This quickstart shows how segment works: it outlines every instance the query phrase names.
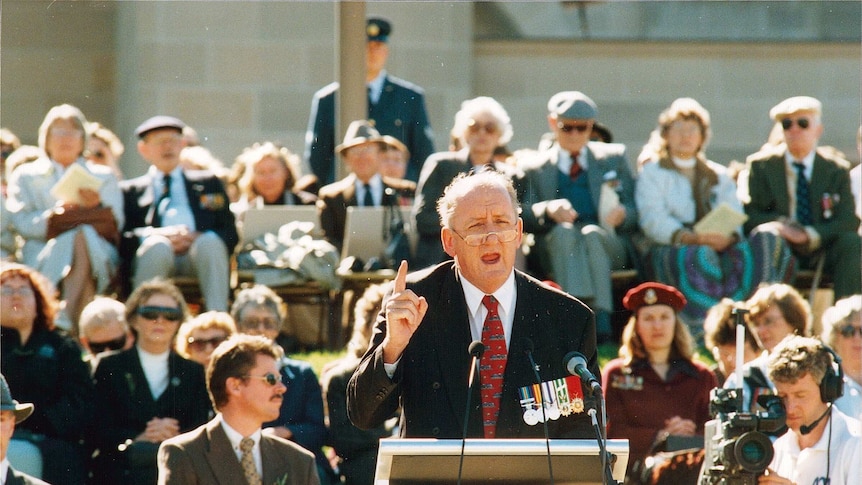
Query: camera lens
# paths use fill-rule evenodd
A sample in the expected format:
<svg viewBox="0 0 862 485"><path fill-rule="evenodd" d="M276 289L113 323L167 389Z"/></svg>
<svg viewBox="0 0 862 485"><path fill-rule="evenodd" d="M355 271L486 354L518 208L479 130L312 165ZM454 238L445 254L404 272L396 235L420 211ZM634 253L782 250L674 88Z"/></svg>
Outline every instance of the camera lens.
<svg viewBox="0 0 862 485"><path fill-rule="evenodd" d="M731 443L724 448L726 462L747 472L757 474L764 472L773 458L774 452L771 441L768 436L760 432L754 431L749 431L741 435Z"/></svg>

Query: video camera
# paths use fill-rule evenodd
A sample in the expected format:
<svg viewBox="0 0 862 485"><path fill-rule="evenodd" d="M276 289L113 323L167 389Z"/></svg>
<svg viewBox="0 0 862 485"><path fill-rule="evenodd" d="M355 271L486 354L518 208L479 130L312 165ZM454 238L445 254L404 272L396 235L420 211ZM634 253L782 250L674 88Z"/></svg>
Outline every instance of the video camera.
<svg viewBox="0 0 862 485"><path fill-rule="evenodd" d="M698 481L699 485L755 485L759 476L763 474L772 460L774 453L772 443L767 433L773 434L785 427L786 413L780 398L774 395L762 395L757 397L757 402L765 411L750 413L739 412L742 400L738 394L741 389L730 389L716 388L711 391L710 400L710 413L714 418L705 424L705 453L703 466Z"/></svg>

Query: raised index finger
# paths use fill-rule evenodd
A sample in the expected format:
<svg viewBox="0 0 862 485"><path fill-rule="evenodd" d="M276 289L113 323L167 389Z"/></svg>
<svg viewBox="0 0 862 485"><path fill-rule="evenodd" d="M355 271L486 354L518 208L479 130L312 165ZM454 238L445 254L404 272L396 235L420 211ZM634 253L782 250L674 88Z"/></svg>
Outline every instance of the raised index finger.
<svg viewBox="0 0 862 485"><path fill-rule="evenodd" d="M406 261L402 260L395 278L393 292L397 294L405 291L406 287L406 277L408 270L408 265Z"/></svg>

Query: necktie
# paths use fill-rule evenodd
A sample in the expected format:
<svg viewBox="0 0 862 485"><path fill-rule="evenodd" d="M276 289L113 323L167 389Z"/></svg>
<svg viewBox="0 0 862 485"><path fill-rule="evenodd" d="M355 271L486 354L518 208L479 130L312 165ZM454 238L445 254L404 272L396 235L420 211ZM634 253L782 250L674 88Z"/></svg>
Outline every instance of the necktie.
<svg viewBox="0 0 862 485"><path fill-rule="evenodd" d="M163 176L163 184L162 191L156 203L156 208L153 223L153 227L161 227L163 215L166 211L170 201L171 182L172 178L169 173Z"/></svg>
<svg viewBox="0 0 862 485"><path fill-rule="evenodd" d="M793 165L797 174L796 197L796 220L804 226L812 225L811 209L809 197L809 185L804 173L805 165L799 162L794 162Z"/></svg>
<svg viewBox="0 0 862 485"><path fill-rule="evenodd" d="M261 485L262 481L257 471L254 461L252 451L254 444L254 440L250 438L243 438L240 443L240 449L242 452L241 463L246 480L249 485Z"/></svg>
<svg viewBox="0 0 862 485"><path fill-rule="evenodd" d="M480 361L480 371L482 406L482 414L485 438L495 438L497 419L500 407L500 403L503 387L503 380L507 359L507 352L503 328L498 311L498 302L493 296L487 295L481 300L488 311L482 330L482 342L487 348Z"/></svg>
<svg viewBox="0 0 862 485"><path fill-rule="evenodd" d="M369 184L364 184L364 189L365 191L363 201L363 206L368 207L373 207L374 205L373 199L372 197L371 188Z"/></svg>
<svg viewBox="0 0 862 485"><path fill-rule="evenodd" d="M574 181L577 179L582 172L582 168L578 161L578 152L571 153L572 163L569 174L571 180Z"/></svg>

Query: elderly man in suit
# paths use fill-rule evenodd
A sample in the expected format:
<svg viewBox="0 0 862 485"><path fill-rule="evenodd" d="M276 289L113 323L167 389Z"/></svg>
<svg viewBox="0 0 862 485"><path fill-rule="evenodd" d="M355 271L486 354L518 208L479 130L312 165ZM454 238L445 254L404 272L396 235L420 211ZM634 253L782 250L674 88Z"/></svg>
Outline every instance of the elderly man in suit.
<svg viewBox="0 0 862 485"><path fill-rule="evenodd" d="M634 197L634 183L623 145L589 141L597 113L596 103L579 91L566 91L555 94L548 103L548 123L557 141L550 147L522 164L523 174L517 182L523 203L524 231L535 234L531 263L538 265L537 271L557 283L567 292L588 302L597 313L597 328L600 341L611 337L610 313L613 309L611 271L633 266L635 259L630 237L637 232L638 217Z"/></svg>
<svg viewBox="0 0 862 485"><path fill-rule="evenodd" d="M25 420L32 414L35 406L31 403L20 403L12 398L11 392L5 377L0 373L0 472L1 482L6 485L46 485L46 482L14 469L8 460L7 453L11 439L17 424Z"/></svg>
<svg viewBox="0 0 862 485"><path fill-rule="evenodd" d="M482 171L473 175L460 174L444 193L438 205L443 228L441 238L445 251L454 259L407 276L407 263L400 265L391 294L386 298L369 347L348 385L348 414L358 428L369 429L379 425L402 405L400 436L451 439L461 438L466 423L468 437L503 438L542 438L540 397L529 390L537 383L531 360L537 363L542 383L565 378L564 356L571 351L582 352L591 371L598 376L594 320L591 310L581 302L514 269L515 258L522 239L522 222L518 215L517 197L509 179L496 171ZM548 432L551 438L594 438L585 409L580 381L566 382L566 386L555 386L562 413L548 413ZM475 340L486 345L480 367L481 393L477 386L468 387L468 375L472 375L469 351ZM468 392L472 392L470 414L464 415Z"/></svg>
<svg viewBox="0 0 862 485"><path fill-rule="evenodd" d="M404 143L409 153L409 158L406 179L417 182L424 160L434 152L433 134L428 120L422 87L389 75L384 68L389 55L388 38L392 30L390 22L382 18L373 17L367 20L366 81L368 92L368 118L380 133L394 137ZM332 183L335 179L335 104L339 83L335 82L320 89L313 97L305 143L305 161L321 183Z"/></svg>
<svg viewBox="0 0 862 485"><path fill-rule="evenodd" d="M142 123L135 132L139 138L138 151L151 165L146 175L121 183L124 196L125 222L121 252L134 288L155 277L169 277L175 274L197 276L207 310L227 311L229 291L229 256L239 241L235 221L223 183L210 171L188 171L180 165L180 153L185 144L182 134L186 125L179 119L168 116L156 116Z"/></svg>
<svg viewBox="0 0 862 485"><path fill-rule="evenodd" d="M230 485L244 483L255 485L276 483L280 485L318 485L319 481L313 455L299 446L274 435L262 433L261 427L264 422L277 418L286 388L279 377L280 348L264 337L239 334L220 344L214 352L206 373L207 385L212 403L219 413L214 419L194 430L163 442L159 449L159 485L196 484Z"/></svg>
<svg viewBox="0 0 862 485"><path fill-rule="evenodd" d="M352 172L340 181L325 186L320 189L317 203L321 226L325 239L341 250L343 245L347 210L347 206L377 207L393 205L399 205L398 195L412 197L415 192L416 185L412 181L385 177L380 174L380 170L383 154L387 147L387 143L377 130L367 120L358 120L351 123L346 132L343 143L336 147L336 151L341 155Z"/></svg>
<svg viewBox="0 0 862 485"><path fill-rule="evenodd" d="M755 230L771 233L789 245L799 261L801 267L813 268L820 257L824 257L824 271L832 276L836 300L860 292L861 269L859 219L854 212L854 200L850 186L849 163L818 150L817 145L824 129L821 118L822 105L819 100L805 95L786 99L771 109L769 116L783 127L784 143L772 148L763 150L748 157L748 184L740 195L749 218L744 227L747 232Z"/></svg>

